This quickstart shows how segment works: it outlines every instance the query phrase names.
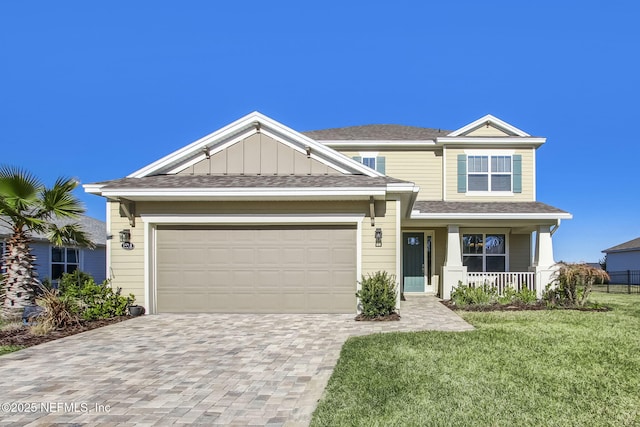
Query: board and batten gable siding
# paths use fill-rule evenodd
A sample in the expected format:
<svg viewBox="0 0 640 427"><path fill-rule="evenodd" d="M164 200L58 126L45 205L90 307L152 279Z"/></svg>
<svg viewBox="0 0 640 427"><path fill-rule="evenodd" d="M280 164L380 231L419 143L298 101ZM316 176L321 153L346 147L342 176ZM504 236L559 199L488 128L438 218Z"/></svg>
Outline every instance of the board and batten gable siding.
<svg viewBox="0 0 640 427"><path fill-rule="evenodd" d="M182 170L178 175L238 175L242 174L249 175L316 175L339 174L340 172L312 158L308 158L306 154L292 148L265 135L259 134L254 134L216 153L212 153L209 159L204 159Z"/></svg>
<svg viewBox="0 0 640 427"><path fill-rule="evenodd" d="M385 174L391 177L415 183L420 189L417 200L442 200L442 158L441 151L423 149L421 150L408 150L378 151L378 157L385 157ZM360 152L356 151L350 151L338 150L343 154L351 158L360 156Z"/></svg>
<svg viewBox="0 0 640 427"><path fill-rule="evenodd" d="M465 155L465 148L447 148L445 157L446 159L446 200L449 201L522 201L535 201L535 152L534 148L513 150L514 155L519 155L521 160L521 192L505 196L496 193L495 197L488 195L471 195L466 192L459 192L459 184L458 163L461 155ZM470 150L479 150L476 146ZM488 153L492 151L491 149L486 149ZM496 149L496 151L503 150L500 148Z"/></svg>
<svg viewBox="0 0 640 427"><path fill-rule="evenodd" d="M396 267L396 201L376 201L376 211L375 226L371 226L368 201L309 201L239 202L228 201L222 202L136 202L136 227L131 227L127 218L120 217L118 202L108 202L111 216L111 232L115 237L111 246L110 263L113 287L122 287L122 294L134 293L137 303L144 304L145 299L144 284L144 224L139 215L256 215L308 215L361 214L365 216L362 222L362 233L360 237L362 245L362 273L366 274L385 269L391 274L397 274ZM117 238L119 231L125 229L131 229L131 241L136 247L132 250L123 250ZM383 228L383 247L375 247L375 228Z"/></svg>

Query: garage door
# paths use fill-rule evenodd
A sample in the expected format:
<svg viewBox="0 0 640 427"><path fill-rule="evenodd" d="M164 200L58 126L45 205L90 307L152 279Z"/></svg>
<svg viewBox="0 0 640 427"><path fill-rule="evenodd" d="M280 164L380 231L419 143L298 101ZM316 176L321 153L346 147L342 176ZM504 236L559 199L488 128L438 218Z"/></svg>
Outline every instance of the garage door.
<svg viewBox="0 0 640 427"><path fill-rule="evenodd" d="M356 269L356 228L343 226L267 227L236 227L232 228L159 226L156 235L156 262L157 312L311 313L355 313Z"/></svg>

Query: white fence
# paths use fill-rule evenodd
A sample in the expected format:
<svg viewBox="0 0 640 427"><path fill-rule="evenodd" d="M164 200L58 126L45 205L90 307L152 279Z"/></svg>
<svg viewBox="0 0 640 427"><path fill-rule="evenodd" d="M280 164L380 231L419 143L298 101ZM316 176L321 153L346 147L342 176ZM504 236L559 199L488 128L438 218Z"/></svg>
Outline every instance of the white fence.
<svg viewBox="0 0 640 427"><path fill-rule="evenodd" d="M535 272L471 272L467 274L467 284L471 287L477 287L485 285L496 288L499 294L503 294L505 289L509 287L519 291L525 288L535 292L536 291L535 280Z"/></svg>

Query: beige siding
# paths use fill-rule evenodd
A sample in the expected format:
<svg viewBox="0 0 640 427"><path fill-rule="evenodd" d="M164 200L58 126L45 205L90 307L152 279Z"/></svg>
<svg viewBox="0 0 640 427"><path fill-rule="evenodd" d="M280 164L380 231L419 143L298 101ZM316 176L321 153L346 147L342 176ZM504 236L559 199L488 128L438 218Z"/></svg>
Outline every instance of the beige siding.
<svg viewBox="0 0 640 427"><path fill-rule="evenodd" d="M124 294L133 293L140 304L144 304L144 225L139 215L168 214L249 214L253 215L272 214L358 214L369 216L369 201L334 201L330 203L319 201L307 201L303 202L167 202L137 202L135 208L136 216L136 227L131 227L127 219L119 216L119 203L110 201L111 217L111 229L114 236L111 247L111 268L113 286L122 288ZM385 270L392 274L396 274L396 212L395 201L378 201L376 205L376 225L372 228L369 217L362 221L362 272L366 274L381 270ZM118 231L130 228L135 249L130 251L122 249L118 240ZM379 227L383 229L383 247L375 247L374 231Z"/></svg>
<svg viewBox="0 0 640 427"><path fill-rule="evenodd" d="M419 186L420 190L418 196L418 200L442 200L442 159L441 150L437 151L427 150L399 150L395 151L379 151L379 156L385 156L386 164L385 174L391 177L412 182ZM355 151L341 151L349 157L360 156L359 152Z"/></svg>
<svg viewBox="0 0 640 427"><path fill-rule="evenodd" d="M138 217L136 227L131 227L127 218L119 217L119 202L107 202L110 207L111 225L110 229L113 235L111 243L110 264L107 268L112 280L112 284L114 288L120 287L124 296L132 292L136 297L136 302L144 305L144 237L143 226ZM130 229L131 233L131 240L134 244L135 248L131 250L122 249L119 239L119 232L124 229Z"/></svg>
<svg viewBox="0 0 640 427"><path fill-rule="evenodd" d="M501 201L505 202L510 201L535 201L534 188L534 178L535 174L534 167L534 160L535 152L533 148L529 149L521 149L515 150L514 154L518 154L522 155L522 193L517 193L510 196L471 196L466 193L458 193L457 178L457 159L459 154L465 154L465 148L446 149L446 200L451 201Z"/></svg>
<svg viewBox="0 0 640 427"><path fill-rule="evenodd" d="M464 136L490 137L498 136L499 137L510 136L510 134L499 129L492 125L487 126L483 124L482 126L471 131L465 134Z"/></svg>
<svg viewBox="0 0 640 427"><path fill-rule="evenodd" d="M212 154L209 159L204 159L190 166L179 172L180 175L207 174L221 175L230 174L267 175L312 174L316 175L335 174L340 172L292 148L269 137L259 134L254 134L238 142L219 152Z"/></svg>
<svg viewBox="0 0 640 427"><path fill-rule="evenodd" d="M396 274L396 246L398 237L396 231L396 208L395 201L387 201L384 217L378 215L375 220L375 226L371 226L371 222L368 218L363 221L362 228L362 274L365 275L379 271L386 271L390 274ZM375 228L381 228L383 234L382 243L382 247L375 247Z"/></svg>
<svg viewBox="0 0 640 427"><path fill-rule="evenodd" d="M528 271L531 261L531 234L511 234L509 242L509 270L516 272L524 272Z"/></svg>

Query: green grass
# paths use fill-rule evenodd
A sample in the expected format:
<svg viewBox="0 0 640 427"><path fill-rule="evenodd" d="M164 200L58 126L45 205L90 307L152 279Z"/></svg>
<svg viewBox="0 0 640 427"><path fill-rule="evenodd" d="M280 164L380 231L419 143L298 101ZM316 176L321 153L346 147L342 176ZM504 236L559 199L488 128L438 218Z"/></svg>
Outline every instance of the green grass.
<svg viewBox="0 0 640 427"><path fill-rule="evenodd" d="M17 351L23 348L22 346L6 345L0 345L0 355L1 355Z"/></svg>
<svg viewBox="0 0 640 427"><path fill-rule="evenodd" d="M476 327L475 331L456 333L434 332L380 334L349 339L344 346L338 363L312 421L312 426L408 426L412 425L455 426L502 426L525 425L545 426L640 425L640 295L616 295L596 293L590 300L611 306L614 310L607 312L553 311L462 313L463 317Z"/></svg>
<svg viewBox="0 0 640 427"><path fill-rule="evenodd" d="M25 347L20 346L10 345L9 345L0 345L0 355L1 355L17 351ZM4 328L5 327L10 327L11 325L1 319L0 320L0 330Z"/></svg>

